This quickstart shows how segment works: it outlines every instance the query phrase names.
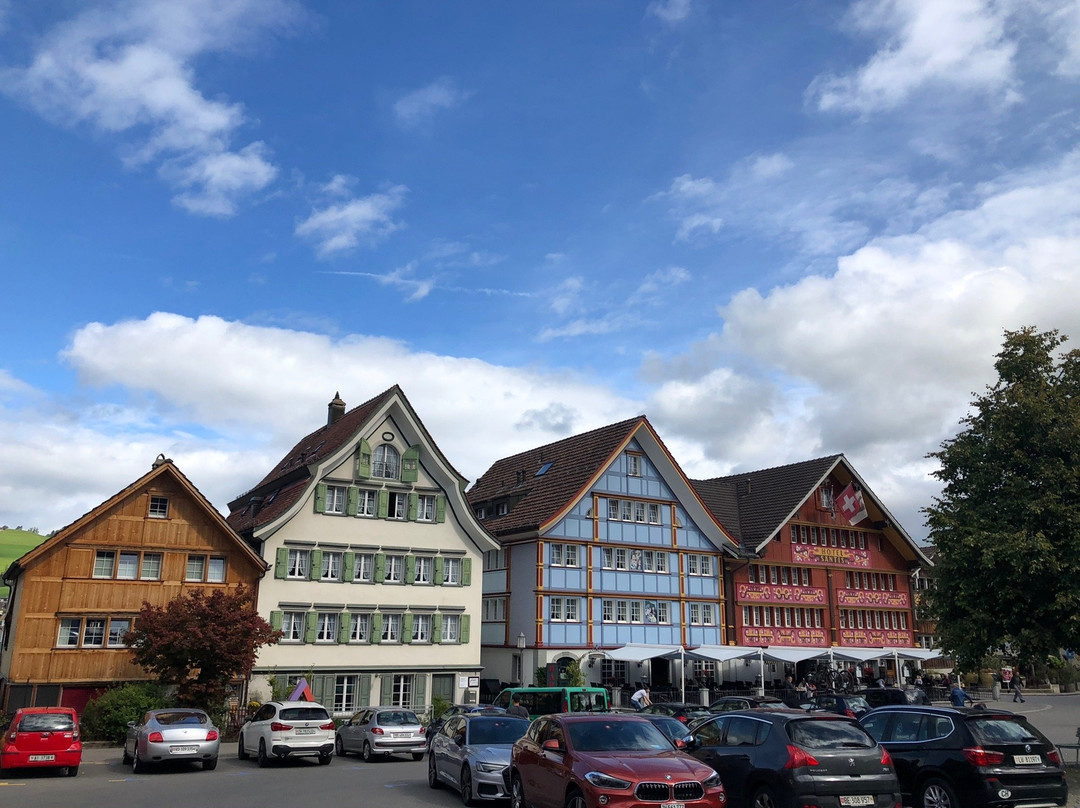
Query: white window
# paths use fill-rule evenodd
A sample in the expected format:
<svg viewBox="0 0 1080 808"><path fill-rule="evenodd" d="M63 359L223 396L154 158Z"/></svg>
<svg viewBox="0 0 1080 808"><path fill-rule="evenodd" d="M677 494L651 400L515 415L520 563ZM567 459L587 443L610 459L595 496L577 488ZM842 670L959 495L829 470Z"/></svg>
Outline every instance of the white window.
<svg viewBox="0 0 1080 808"><path fill-rule="evenodd" d="M383 627L382 642L387 643L393 643L400 642L401 634L401 624L402 616L399 614L387 614L383 616Z"/></svg>
<svg viewBox="0 0 1080 808"><path fill-rule="evenodd" d="M690 625L701 625L701 605L696 603L692 603L689 605Z"/></svg>
<svg viewBox="0 0 1080 808"><path fill-rule="evenodd" d="M340 486L328 485L326 491L325 512L331 514L345 514L346 491L346 487Z"/></svg>
<svg viewBox="0 0 1080 808"><path fill-rule="evenodd" d="M484 621L501 621L505 620L506 612L506 599L501 597L496 598L483 598Z"/></svg>
<svg viewBox="0 0 1080 808"><path fill-rule="evenodd" d="M401 583L403 580L404 555L387 555L385 558L385 566L384 583Z"/></svg>
<svg viewBox="0 0 1080 808"><path fill-rule="evenodd" d="M206 564L206 557L201 555L189 555L187 559L186 572L185 580L190 581L203 581L205 578Z"/></svg>
<svg viewBox="0 0 1080 808"><path fill-rule="evenodd" d="M510 507L508 502L500 502L495 505L495 516L503 516L508 515L510 511Z"/></svg>
<svg viewBox="0 0 1080 808"><path fill-rule="evenodd" d="M354 559L354 581L363 582L373 582L374 558L374 554L370 553L357 553Z"/></svg>
<svg viewBox="0 0 1080 808"><path fill-rule="evenodd" d="M389 496L388 511L387 518L397 520L403 520L407 519L408 503L408 496L406 492L390 492Z"/></svg>
<svg viewBox="0 0 1080 808"><path fill-rule="evenodd" d="M414 615L412 643L431 643L431 631L432 619L431 615L423 614Z"/></svg>
<svg viewBox="0 0 1080 808"><path fill-rule="evenodd" d="M811 544L816 546L818 543L818 528L814 525L811 529Z"/></svg>
<svg viewBox="0 0 1080 808"><path fill-rule="evenodd" d="M699 557L695 554L689 554L686 556L687 564L687 574L692 575L700 575L699 566Z"/></svg>
<svg viewBox="0 0 1080 808"><path fill-rule="evenodd" d="M608 507L608 520L618 520L620 517L620 502L616 499L609 498L607 501Z"/></svg>
<svg viewBox="0 0 1080 808"><path fill-rule="evenodd" d="M605 569L614 569L614 549L605 547L606 548L602 548L602 567Z"/></svg>
<svg viewBox="0 0 1080 808"><path fill-rule="evenodd" d="M655 551L644 551L642 555L642 571L651 572L655 571Z"/></svg>
<svg viewBox="0 0 1080 808"><path fill-rule="evenodd" d="M436 497L432 494L420 494L417 499L417 521L428 522L435 522L435 507Z"/></svg>
<svg viewBox="0 0 1080 808"><path fill-rule="evenodd" d="M810 586L810 574L808 568L802 568L801 572L802 586Z"/></svg>
<svg viewBox="0 0 1080 808"><path fill-rule="evenodd" d="M121 552L119 556L119 561L116 568L116 579L133 580L137 577L138 564L139 558L138 553L125 553Z"/></svg>
<svg viewBox="0 0 1080 808"><path fill-rule="evenodd" d="M106 621L102 618L86 618L83 634L83 647L102 647L104 643Z"/></svg>
<svg viewBox="0 0 1080 808"><path fill-rule="evenodd" d="M660 601L656 603L657 609L657 623L666 624L670 623L670 604L665 601Z"/></svg>
<svg viewBox="0 0 1080 808"><path fill-rule="evenodd" d="M322 558L321 580L326 581L340 581L342 578L342 553L338 552L324 551Z"/></svg>
<svg viewBox="0 0 1080 808"><path fill-rule="evenodd" d="M634 521L640 523L646 523L646 510L645 503L641 502L634 502Z"/></svg>
<svg viewBox="0 0 1080 808"><path fill-rule="evenodd" d="M656 572L660 573L664 573L668 572L668 554L659 550L656 554Z"/></svg>
<svg viewBox="0 0 1080 808"><path fill-rule="evenodd" d="M795 608L794 613L795 623L795 627L802 627L803 620L802 619L802 608Z"/></svg>
<svg viewBox="0 0 1080 808"><path fill-rule="evenodd" d="M371 472L372 477L386 479L400 479L400 456L395 448L387 444L382 444L375 449L373 454Z"/></svg>
<svg viewBox="0 0 1080 808"><path fill-rule="evenodd" d="M632 509L633 503L628 500L620 500L620 519L623 521L632 521Z"/></svg>
<svg viewBox="0 0 1080 808"><path fill-rule="evenodd" d="M565 546L565 565L568 567L573 567L575 568L580 566L579 557L579 546L570 544Z"/></svg>
<svg viewBox="0 0 1080 808"><path fill-rule="evenodd" d="M486 551L484 555L484 570L507 569L507 558L505 549L491 551Z"/></svg>
<svg viewBox="0 0 1080 808"><path fill-rule="evenodd" d="M357 676L340 675L336 677L334 699L334 711L338 713L351 712L361 705L357 704Z"/></svg>
<svg viewBox="0 0 1080 808"><path fill-rule="evenodd" d="M94 578L113 578L115 562L115 553L110 551L96 551L94 565L92 574Z"/></svg>
<svg viewBox="0 0 1080 808"><path fill-rule="evenodd" d="M763 625L768 627L772 625L772 611L771 607L764 607L763 618Z"/></svg>
<svg viewBox="0 0 1080 808"><path fill-rule="evenodd" d="M301 642L303 638L305 616L303 612L287 612L283 612L282 627L283 634L281 642Z"/></svg>
<svg viewBox="0 0 1080 808"><path fill-rule="evenodd" d="M338 615L335 613L318 612L316 637L316 641L321 643L336 642L338 635Z"/></svg>
<svg viewBox="0 0 1080 808"><path fill-rule="evenodd" d="M288 549L288 555L287 578L298 579L308 579L309 559L310 551L305 549Z"/></svg>
<svg viewBox="0 0 1080 808"><path fill-rule="evenodd" d="M614 601L610 599L604 599L602 602L602 622L614 622Z"/></svg>
<svg viewBox="0 0 1080 808"><path fill-rule="evenodd" d="M839 627L844 630L847 626L846 614L846 610L840 610L839 615Z"/></svg>
<svg viewBox="0 0 1080 808"><path fill-rule="evenodd" d="M357 515L365 517L374 517L377 513L377 491L366 489L359 489L358 500Z"/></svg>
<svg viewBox="0 0 1080 808"><path fill-rule="evenodd" d="M661 524L660 505L656 503L648 503L648 523L657 525Z"/></svg>
<svg viewBox="0 0 1080 808"><path fill-rule="evenodd" d="M158 553L144 553L142 557L139 576L141 580L160 580L161 574L162 554Z"/></svg>
<svg viewBox="0 0 1080 808"><path fill-rule="evenodd" d="M432 584L432 575L433 561L432 557L424 556L416 556L415 577L415 584Z"/></svg>
<svg viewBox="0 0 1080 808"><path fill-rule="evenodd" d="M579 621L579 600L576 598L565 598L565 604L566 622L575 622Z"/></svg>
<svg viewBox="0 0 1080 808"><path fill-rule="evenodd" d="M226 578L226 560L222 557L210 557L208 563L206 581L214 583L224 583Z"/></svg>
<svg viewBox="0 0 1080 808"><path fill-rule="evenodd" d="M457 558L446 558L444 561L444 568L443 585L461 585L462 581L461 577L462 563L461 559Z"/></svg>
<svg viewBox="0 0 1080 808"><path fill-rule="evenodd" d="M770 572L770 580L771 584L776 585L778 582L778 571L777 567L773 566L769 568Z"/></svg>
<svg viewBox="0 0 1080 808"><path fill-rule="evenodd" d="M627 555L627 550L624 548L616 548L615 555L615 568L621 570L625 570L628 568Z"/></svg>
<svg viewBox="0 0 1080 808"><path fill-rule="evenodd" d="M356 642L365 643L370 642L370 629L371 615L368 613L353 613L350 634L350 642Z"/></svg>
<svg viewBox="0 0 1080 808"><path fill-rule="evenodd" d="M780 570L781 579L781 583L785 585L789 584L789 568L783 566Z"/></svg>
<svg viewBox="0 0 1080 808"><path fill-rule="evenodd" d="M742 606L742 624L749 627L751 618L751 607L747 606Z"/></svg>
<svg viewBox="0 0 1080 808"><path fill-rule="evenodd" d="M634 454L626 454L627 466L627 474L630 476L640 477L642 472L641 456Z"/></svg>
<svg viewBox="0 0 1080 808"><path fill-rule="evenodd" d="M160 496L151 496L150 499L148 515L151 518L168 518L168 510L169 502L168 498Z"/></svg>
<svg viewBox="0 0 1080 808"><path fill-rule="evenodd" d="M618 600L616 603L616 618L617 622L628 622L628 601L624 600Z"/></svg>
<svg viewBox="0 0 1080 808"><path fill-rule="evenodd" d="M57 646L63 648L73 648L78 647L79 643L82 626L82 622L81 618L61 618L60 623L60 627L57 642Z"/></svg>
<svg viewBox="0 0 1080 808"><path fill-rule="evenodd" d="M460 641L460 616L455 614L444 614L442 618L442 632L441 641L444 643L455 643Z"/></svg>
<svg viewBox="0 0 1080 808"><path fill-rule="evenodd" d="M630 623L642 623L642 601L630 601Z"/></svg>
<svg viewBox="0 0 1080 808"><path fill-rule="evenodd" d="M706 576L712 575L712 560L713 562L712 556L702 555L700 560L701 562L701 575Z"/></svg>
<svg viewBox="0 0 1080 808"><path fill-rule="evenodd" d="M564 605L563 598L559 597L550 597L549 619L552 621L564 621Z"/></svg>
<svg viewBox="0 0 1080 808"><path fill-rule="evenodd" d="M563 545L559 544L549 544L550 564L553 566L561 566L564 564L563 557Z"/></svg>
<svg viewBox="0 0 1080 808"><path fill-rule="evenodd" d="M394 675L392 689L392 706L408 708L412 708L413 675L409 674Z"/></svg>

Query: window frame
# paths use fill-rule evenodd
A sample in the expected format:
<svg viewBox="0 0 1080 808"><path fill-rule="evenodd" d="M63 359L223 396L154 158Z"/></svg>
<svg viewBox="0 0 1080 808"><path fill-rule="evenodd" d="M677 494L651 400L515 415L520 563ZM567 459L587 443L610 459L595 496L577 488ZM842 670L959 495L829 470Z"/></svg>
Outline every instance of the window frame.
<svg viewBox="0 0 1080 808"><path fill-rule="evenodd" d="M147 518L156 519L169 519L170 502L169 498L165 496L155 495L150 495L148 506Z"/></svg>
<svg viewBox="0 0 1080 808"><path fill-rule="evenodd" d="M371 477L376 479L401 480L401 453L392 445L388 443L382 443L373 450L371 461Z"/></svg>

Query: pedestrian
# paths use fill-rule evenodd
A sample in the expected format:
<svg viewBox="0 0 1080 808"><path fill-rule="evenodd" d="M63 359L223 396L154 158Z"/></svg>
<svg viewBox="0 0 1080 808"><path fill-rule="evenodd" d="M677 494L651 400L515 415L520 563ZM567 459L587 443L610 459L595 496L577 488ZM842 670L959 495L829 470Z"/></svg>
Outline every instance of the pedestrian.
<svg viewBox="0 0 1080 808"><path fill-rule="evenodd" d="M951 691L950 696L950 703L955 707L961 707L965 706L965 701L974 704L973 699L964 690L958 679L956 684Z"/></svg>
<svg viewBox="0 0 1080 808"><path fill-rule="evenodd" d="M631 697L631 702L636 708L639 711L652 704L649 694L649 686L645 686L635 692Z"/></svg>
<svg viewBox="0 0 1080 808"><path fill-rule="evenodd" d="M783 687L782 700L788 707L798 708L800 704L800 699L793 683L793 678L790 674L785 677Z"/></svg>
<svg viewBox="0 0 1080 808"><path fill-rule="evenodd" d="M1013 690L1013 701L1014 703L1018 701L1022 703L1026 701L1023 694L1021 679L1019 672L1014 674L1012 682Z"/></svg>
<svg viewBox="0 0 1080 808"><path fill-rule="evenodd" d="M529 720L531 717L528 709L521 705L521 700L520 695L515 694L513 697L513 703L511 707L506 710L506 714L509 715L523 718Z"/></svg>

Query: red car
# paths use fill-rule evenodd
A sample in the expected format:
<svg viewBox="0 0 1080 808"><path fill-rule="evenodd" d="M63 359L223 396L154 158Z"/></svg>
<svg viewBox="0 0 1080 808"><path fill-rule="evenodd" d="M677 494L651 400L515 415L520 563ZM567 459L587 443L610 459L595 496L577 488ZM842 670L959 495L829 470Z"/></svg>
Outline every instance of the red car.
<svg viewBox="0 0 1080 808"><path fill-rule="evenodd" d="M68 776L77 775L81 760L82 748L77 714L74 709L65 707L30 707L18 709L0 740L0 770L29 767L64 767Z"/></svg>
<svg viewBox="0 0 1080 808"><path fill-rule="evenodd" d="M649 721L636 715L576 713L542 716L534 721L526 734L514 744L509 771L511 808L630 808L634 806L680 805L686 808L725 808L726 795L719 777L712 768L678 749Z"/></svg>

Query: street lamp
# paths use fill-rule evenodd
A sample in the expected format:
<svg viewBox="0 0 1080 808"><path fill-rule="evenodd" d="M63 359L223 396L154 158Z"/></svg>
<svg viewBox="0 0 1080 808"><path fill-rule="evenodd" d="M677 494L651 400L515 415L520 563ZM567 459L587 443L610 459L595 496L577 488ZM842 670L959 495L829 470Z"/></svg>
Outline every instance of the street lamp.
<svg viewBox="0 0 1080 808"><path fill-rule="evenodd" d="M518 650L518 661L520 672L520 686L528 686L525 675L524 652L526 645L526 637L522 631L518 636L516 642L516 646Z"/></svg>

